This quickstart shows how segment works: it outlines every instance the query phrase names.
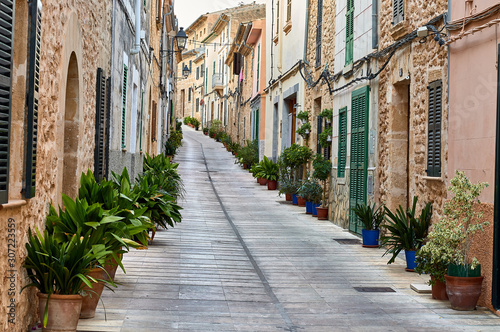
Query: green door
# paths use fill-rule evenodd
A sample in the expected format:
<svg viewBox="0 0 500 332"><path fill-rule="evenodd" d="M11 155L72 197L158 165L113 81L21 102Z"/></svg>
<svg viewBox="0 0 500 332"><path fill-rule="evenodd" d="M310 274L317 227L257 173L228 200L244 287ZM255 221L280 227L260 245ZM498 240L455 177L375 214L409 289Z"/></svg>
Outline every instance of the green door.
<svg viewBox="0 0 500 332"><path fill-rule="evenodd" d="M351 130L351 144L350 167L350 198L349 207L351 208L356 206L356 204L366 204L366 198L367 169L368 159L368 141L369 85L352 92ZM362 223L353 212L349 209L349 230L356 233L361 233L362 229Z"/></svg>

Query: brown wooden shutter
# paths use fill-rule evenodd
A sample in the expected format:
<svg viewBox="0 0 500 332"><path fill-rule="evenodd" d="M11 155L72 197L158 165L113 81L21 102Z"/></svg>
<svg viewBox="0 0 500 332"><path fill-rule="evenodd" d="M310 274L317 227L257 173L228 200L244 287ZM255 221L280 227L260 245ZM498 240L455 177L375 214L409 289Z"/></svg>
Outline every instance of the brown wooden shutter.
<svg viewBox="0 0 500 332"><path fill-rule="evenodd" d="M428 126L428 138L427 161L427 175L434 177L441 177L441 134L442 112L442 80L432 82L428 87L429 92Z"/></svg>
<svg viewBox="0 0 500 332"><path fill-rule="evenodd" d="M1 0L0 3L0 204L7 203L8 199L9 169L10 137L10 122L11 100L13 50L14 28L14 2L11 0Z"/></svg>
<svg viewBox="0 0 500 332"><path fill-rule="evenodd" d="M27 97L26 101L27 105L27 130L26 143L25 182L24 194L25 198L31 198L35 196L36 180L37 152L38 121L40 74L40 59L41 37L41 5L40 1L35 0L29 3L29 20L30 24L29 33L29 54L27 71Z"/></svg>
<svg viewBox="0 0 500 332"><path fill-rule="evenodd" d="M153 142L157 140L157 108L156 103L154 100L152 103L152 108L151 133L151 138Z"/></svg>
<svg viewBox="0 0 500 332"><path fill-rule="evenodd" d="M102 69L98 68L97 72L96 87L96 109L95 132L94 166L94 175L97 180L102 180L105 176L105 144L106 140L105 135L106 102L106 81Z"/></svg>

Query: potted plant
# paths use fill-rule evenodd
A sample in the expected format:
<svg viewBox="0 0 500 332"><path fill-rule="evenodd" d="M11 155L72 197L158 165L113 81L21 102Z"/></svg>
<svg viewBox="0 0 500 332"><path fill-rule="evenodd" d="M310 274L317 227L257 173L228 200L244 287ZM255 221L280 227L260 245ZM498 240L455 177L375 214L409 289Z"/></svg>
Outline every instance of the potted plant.
<svg viewBox="0 0 500 332"><path fill-rule="evenodd" d="M264 156L264 158L261 162L262 167L261 176L262 177L266 179L267 181L268 190L276 190L277 186L277 182L279 173L279 169L278 164L267 158L267 156Z"/></svg>
<svg viewBox="0 0 500 332"><path fill-rule="evenodd" d="M454 196L449 201L445 203L443 217L434 225L424 249L423 253L429 252L431 264L441 260L449 264L447 273L444 277L446 282L446 290L452 308L458 310L474 310L481 293L482 278L480 265L476 257L471 256L471 247L476 233L483 230L489 223L483 219L483 214L478 211L481 203L478 199L482 190L489 184L482 182L473 185L463 172L457 171L449 189Z"/></svg>
<svg viewBox="0 0 500 332"><path fill-rule="evenodd" d="M203 129L202 130L204 135L208 135L209 129L208 127L203 127Z"/></svg>
<svg viewBox="0 0 500 332"><path fill-rule="evenodd" d="M304 165L309 161L313 154L312 150L306 146L301 146L295 143L289 147L284 150L280 158L283 165L289 171L290 177L297 181L299 180L299 173L302 167L302 177L300 178L305 178L306 173Z"/></svg>
<svg viewBox="0 0 500 332"><path fill-rule="evenodd" d="M301 127L297 129L296 133L305 139L307 139L309 136L311 128L311 126L310 122L303 123Z"/></svg>
<svg viewBox="0 0 500 332"><path fill-rule="evenodd" d="M246 145L238 149L238 162L242 165L244 169L250 169L252 165L258 163L258 144L257 140L249 141L249 139L246 143Z"/></svg>
<svg viewBox="0 0 500 332"><path fill-rule="evenodd" d="M298 113L296 117L298 118L296 119L300 119L303 123L306 123L308 121L309 117L309 111L302 111Z"/></svg>
<svg viewBox="0 0 500 332"><path fill-rule="evenodd" d="M299 183L288 177L284 177L280 175L279 180L279 195L284 194L285 194L286 200L287 201L293 201L293 195L296 195L299 187Z"/></svg>
<svg viewBox="0 0 500 332"><path fill-rule="evenodd" d="M431 298L441 300L449 300L446 291L446 285L445 276L447 272L449 263L448 259L444 256L441 256L442 252L440 249L440 244L434 239L430 239L432 231L428 235L427 241L416 253L415 263L416 263L415 271L421 274L425 273L430 275L430 279L428 283L432 288Z"/></svg>
<svg viewBox="0 0 500 332"><path fill-rule="evenodd" d="M256 178L258 183L261 185L266 185L267 183L267 179L263 177L263 161L260 162L260 163L252 165L251 169L250 167L250 172L254 178Z"/></svg>
<svg viewBox="0 0 500 332"><path fill-rule="evenodd" d="M391 252L392 256L388 263L389 264L393 263L400 252L405 249L407 266L406 270L412 272L415 270L415 252L420 249L428 233L433 210L431 204L427 203L422 210L420 215L417 217L416 212L416 208L418 197L415 196L411 207L404 211L400 204L395 214L386 207L384 207L386 215L386 224L380 225L389 232L380 238L381 244L389 247L384 254L385 255Z"/></svg>
<svg viewBox="0 0 500 332"><path fill-rule="evenodd" d="M382 203L377 209L375 204L375 202L373 205L357 204L352 210L359 219L363 224L362 235L363 247L375 248L379 248L379 236L380 232L379 228L384 219L385 215L384 205Z"/></svg>
<svg viewBox="0 0 500 332"><path fill-rule="evenodd" d="M317 203L321 201L321 199L323 192L322 188L315 178L309 177L303 182L298 191L298 195L305 200L306 214L313 214L313 203Z"/></svg>
<svg viewBox="0 0 500 332"><path fill-rule="evenodd" d="M74 234L67 242L61 242L46 229L43 235L37 229L34 235L29 228L28 233L28 241L26 245L27 255L24 265L31 283L23 287L22 290L28 287L34 287L38 289L39 309L43 324L44 330L53 331L76 331L82 305L82 298L81 293L85 285L91 288L94 283L101 282L117 287L111 280L97 280L89 275L90 270L96 266L95 262L101 262L111 253L102 245L91 245L94 238L89 232L82 234ZM102 269L102 265L97 266Z"/></svg>
<svg viewBox="0 0 500 332"><path fill-rule="evenodd" d="M317 216L319 220L327 220L328 216L328 198L329 194L328 181L327 181L330 175L332 167L331 161L324 158L322 154L317 154L313 162L313 166L314 170L313 175L314 177L322 182L323 192L322 203L321 207L316 207L317 212Z"/></svg>

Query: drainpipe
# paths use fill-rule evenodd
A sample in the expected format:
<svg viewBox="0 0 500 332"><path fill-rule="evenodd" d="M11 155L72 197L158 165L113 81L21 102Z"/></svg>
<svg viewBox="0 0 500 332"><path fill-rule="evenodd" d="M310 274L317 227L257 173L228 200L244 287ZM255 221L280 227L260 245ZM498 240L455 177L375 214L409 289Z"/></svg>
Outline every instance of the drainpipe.
<svg viewBox="0 0 500 332"><path fill-rule="evenodd" d="M373 0L372 3L372 49L374 49L378 48L378 37L379 39L378 30L378 0Z"/></svg>
<svg viewBox="0 0 500 332"><path fill-rule="evenodd" d="M308 33L309 15L309 0L307 0L306 3L306 11L305 30L304 51L303 58L304 63L309 64L307 60L307 51ZM378 1L376 0L375 0L373 1Z"/></svg>
<svg viewBox="0 0 500 332"><path fill-rule="evenodd" d="M140 48L141 22L141 0L135 0L135 39L134 48L130 50L130 54L133 55L137 54L140 52Z"/></svg>

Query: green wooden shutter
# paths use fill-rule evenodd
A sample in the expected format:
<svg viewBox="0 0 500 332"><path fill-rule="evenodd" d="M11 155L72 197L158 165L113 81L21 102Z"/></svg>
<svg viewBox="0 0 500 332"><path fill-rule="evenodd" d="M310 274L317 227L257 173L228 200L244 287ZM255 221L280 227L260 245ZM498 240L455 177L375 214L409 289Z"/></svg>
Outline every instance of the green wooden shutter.
<svg viewBox="0 0 500 332"><path fill-rule="evenodd" d="M142 90L141 93L141 100L140 119L140 125L139 140L140 152L142 152L142 141L143 123L143 118L144 100L144 90Z"/></svg>
<svg viewBox="0 0 500 332"><path fill-rule="evenodd" d="M2 0L0 3L0 204L7 203L8 199L9 169L10 137L10 121L11 99L12 71L14 28L14 2L11 0Z"/></svg>
<svg viewBox="0 0 500 332"><path fill-rule="evenodd" d="M126 149L126 112L127 90L128 68L125 64L123 70L123 75L122 96L122 112L121 133L121 145L122 149Z"/></svg>
<svg viewBox="0 0 500 332"><path fill-rule="evenodd" d="M323 4L323 0L318 0L317 21L316 42L316 67L322 66L321 65L321 60L322 31L322 20Z"/></svg>
<svg viewBox="0 0 500 332"><path fill-rule="evenodd" d="M427 175L433 177L441 177L441 133L442 111L442 80L432 82L428 87L429 93L428 124L428 140L427 163Z"/></svg>
<svg viewBox="0 0 500 332"><path fill-rule="evenodd" d="M347 153L347 106L339 110L339 127L338 150L338 158L337 177L341 178L345 178L345 172Z"/></svg>
<svg viewBox="0 0 500 332"><path fill-rule="evenodd" d="M321 154L321 148L322 148L319 140L319 136L322 132L322 122L323 120L321 116L317 116L317 147L316 152L319 154Z"/></svg>
<svg viewBox="0 0 500 332"><path fill-rule="evenodd" d="M27 87L28 93L26 101L27 103L27 130L26 143L25 182L24 194L25 198L31 198L35 196L36 180L37 144L38 124L39 93L40 71L41 24L41 2L34 0L29 5L29 20L30 24L29 33L29 55L27 73Z"/></svg>
<svg viewBox="0 0 500 332"><path fill-rule="evenodd" d="M347 0L346 26L346 47L345 64L347 65L353 62L353 40L354 18L354 0Z"/></svg>
<svg viewBox="0 0 500 332"><path fill-rule="evenodd" d="M362 224L358 217L350 210L358 204L366 204L366 190L368 155L368 124L369 102L369 85L352 92L351 132L351 144L350 167L350 197L349 208L349 230L360 234L362 229Z"/></svg>
<svg viewBox="0 0 500 332"><path fill-rule="evenodd" d="M105 163L104 172L104 176L107 180L108 176L109 164L109 158L110 136L110 128L111 106L111 79L109 76L106 81L106 102L105 125L105 135L106 139L105 150L105 158L104 156Z"/></svg>
<svg viewBox="0 0 500 332"><path fill-rule="evenodd" d="M396 24L404 20L404 0L393 0L393 19L392 23L395 24Z"/></svg>
<svg viewBox="0 0 500 332"><path fill-rule="evenodd" d="M96 109L95 132L94 166L94 175L97 180L102 180L105 176L104 166L105 164L104 158L105 152L105 128L106 106L106 80L102 68L97 68L96 89Z"/></svg>

